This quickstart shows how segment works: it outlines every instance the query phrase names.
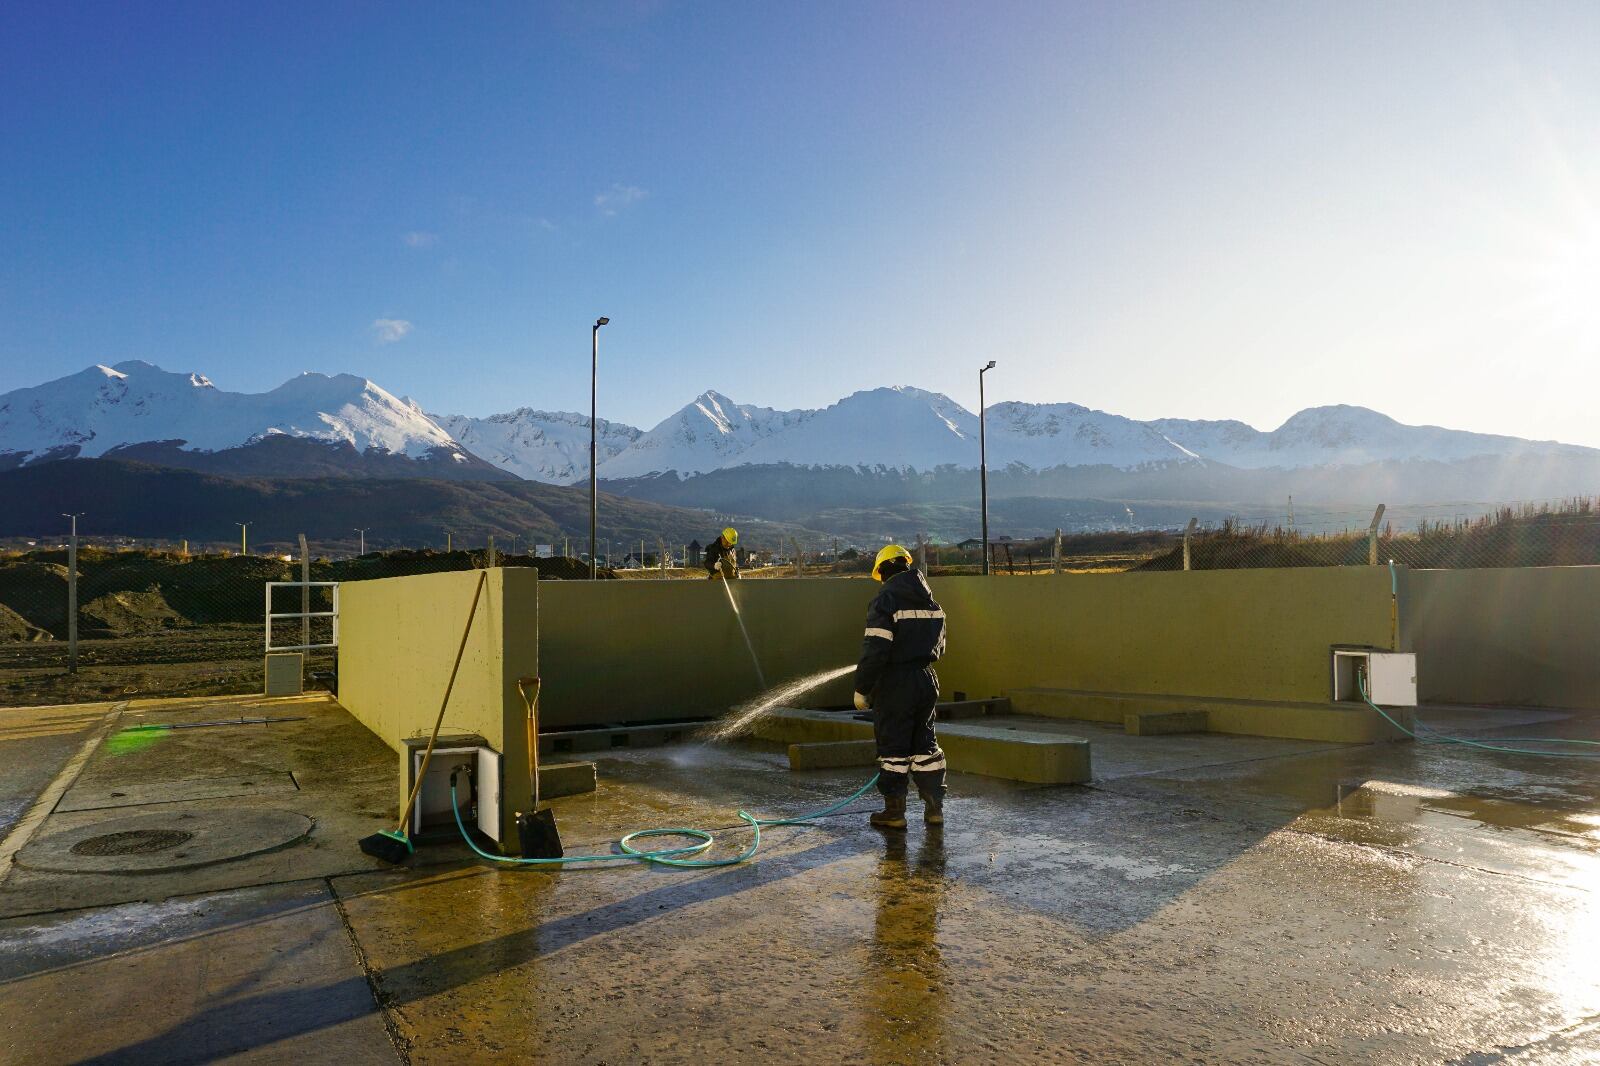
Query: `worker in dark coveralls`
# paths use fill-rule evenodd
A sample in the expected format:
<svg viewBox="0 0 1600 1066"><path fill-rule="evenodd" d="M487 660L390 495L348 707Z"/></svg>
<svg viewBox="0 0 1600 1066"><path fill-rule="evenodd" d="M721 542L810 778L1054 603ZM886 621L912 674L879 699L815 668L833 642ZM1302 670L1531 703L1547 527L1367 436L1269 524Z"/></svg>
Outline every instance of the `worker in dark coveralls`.
<svg viewBox="0 0 1600 1066"><path fill-rule="evenodd" d="M728 526L705 550L703 564L708 573L708 577L713 580L721 579L726 580L738 579L740 575L736 547L738 539L737 529Z"/></svg>
<svg viewBox="0 0 1600 1066"><path fill-rule="evenodd" d="M855 706L860 710L872 709L879 770L878 787L885 800L884 810L871 815L871 825L888 829L905 829L908 785L914 783L924 804L924 822L942 826L946 760L933 731L939 680L933 666L945 651L945 617L923 574L914 566L910 551L899 545L889 545L877 554L872 575L884 585L868 609L861 656L855 674Z"/></svg>

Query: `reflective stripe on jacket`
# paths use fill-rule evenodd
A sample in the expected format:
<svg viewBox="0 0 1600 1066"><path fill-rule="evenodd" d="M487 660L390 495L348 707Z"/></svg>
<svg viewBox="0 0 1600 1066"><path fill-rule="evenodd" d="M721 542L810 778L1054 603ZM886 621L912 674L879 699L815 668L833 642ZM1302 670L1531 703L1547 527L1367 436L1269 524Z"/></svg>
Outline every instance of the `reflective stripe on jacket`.
<svg viewBox="0 0 1600 1066"><path fill-rule="evenodd" d="M945 619L943 610L933 598L927 582L919 570L912 568L889 578L869 607L860 658L855 675L855 691L870 695L885 667L899 665L922 665L938 660L945 649Z"/></svg>

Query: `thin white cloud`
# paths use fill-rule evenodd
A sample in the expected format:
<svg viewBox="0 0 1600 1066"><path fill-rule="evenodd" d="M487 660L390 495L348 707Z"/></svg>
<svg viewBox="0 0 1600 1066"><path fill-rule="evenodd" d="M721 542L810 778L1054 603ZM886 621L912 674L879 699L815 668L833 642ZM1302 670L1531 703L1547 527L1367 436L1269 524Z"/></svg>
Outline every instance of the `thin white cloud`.
<svg viewBox="0 0 1600 1066"><path fill-rule="evenodd" d="M436 233L424 231L411 231L402 235L402 241L408 247L416 249L432 248L437 243L439 238Z"/></svg>
<svg viewBox="0 0 1600 1066"><path fill-rule="evenodd" d="M648 191L636 186L614 183L610 188L595 195L594 200L595 207L604 215L614 216L648 196Z"/></svg>
<svg viewBox="0 0 1600 1066"><path fill-rule="evenodd" d="M371 328L379 342L385 344L397 342L409 334L413 330L413 325L410 321L399 319L380 318L373 321Z"/></svg>

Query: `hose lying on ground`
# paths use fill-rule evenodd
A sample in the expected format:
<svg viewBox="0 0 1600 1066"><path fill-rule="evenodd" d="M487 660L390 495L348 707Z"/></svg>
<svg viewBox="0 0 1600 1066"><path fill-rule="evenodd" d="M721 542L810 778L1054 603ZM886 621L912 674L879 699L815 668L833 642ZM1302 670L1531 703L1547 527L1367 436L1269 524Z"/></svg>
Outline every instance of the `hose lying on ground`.
<svg viewBox="0 0 1600 1066"><path fill-rule="evenodd" d="M558 865L568 863L614 861L640 861L687 868L709 868L736 865L749 859L761 845L761 827L804 824L844 809L878 783L876 772L867 782L846 798L827 807L791 818L759 819L741 808L736 814L753 829L753 837L748 847L739 856L722 859L696 859L686 857L704 852L714 844L714 835L706 830L684 827L640 829L623 836L618 842L619 852L565 856L557 858L526 858L495 855L482 849L473 841L462 820L454 782L451 786L452 807L458 829L472 851L483 858L498 863L522 865ZM698 842L678 847L642 851L632 845L633 840L652 836L673 836L694 838Z"/></svg>
<svg viewBox="0 0 1600 1066"><path fill-rule="evenodd" d="M1398 730L1420 742L1452 743L1486 750L1504 753L1569 758L1600 758L1600 751L1544 751L1493 744L1442 733L1416 720L1417 731L1410 730L1370 700L1364 681L1361 686L1362 697L1367 705ZM1600 748L1600 741L1577 739L1532 737L1528 738L1505 738L1514 742L1538 744L1560 744Z"/></svg>

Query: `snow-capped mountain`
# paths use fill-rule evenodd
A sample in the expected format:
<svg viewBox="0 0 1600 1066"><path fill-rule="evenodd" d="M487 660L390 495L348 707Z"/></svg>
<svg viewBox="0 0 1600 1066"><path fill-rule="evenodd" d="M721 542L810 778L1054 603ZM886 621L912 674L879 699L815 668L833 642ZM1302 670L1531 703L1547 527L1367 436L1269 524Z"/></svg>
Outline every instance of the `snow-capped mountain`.
<svg viewBox="0 0 1600 1066"><path fill-rule="evenodd" d="M857 392L822 410L793 412L790 426L753 444L738 456L738 464L786 464L820 466L857 466L926 469L948 464L975 465L977 454L977 418L943 395L907 387L889 387Z"/></svg>
<svg viewBox="0 0 1600 1066"><path fill-rule="evenodd" d="M687 474L701 473L748 461L742 458L753 446L770 437L797 428L815 413L807 411L784 412L747 405L740 405L713 391L707 391L647 432L640 434L626 449L600 464L600 477L613 479L628 478L669 471Z"/></svg>
<svg viewBox="0 0 1600 1066"><path fill-rule="evenodd" d="M1347 405L1332 405L1306 409L1294 415L1277 429L1265 433L1238 421L1155 420L1147 424L1208 459L1246 469L1342 466L1417 459L1448 462L1484 456L1516 456L1533 454L1594 455L1595 449L1428 426L1408 426L1371 409Z"/></svg>
<svg viewBox="0 0 1600 1066"><path fill-rule="evenodd" d="M1018 466L1037 471L1090 466L1134 470L1154 464L1216 463L1247 470L1294 469L1415 460L1449 462L1482 457L1559 456L1600 459L1600 450L1426 426L1408 426L1367 408L1339 405L1302 410L1273 431L1261 431L1237 421L1162 419L1145 422L1071 403L1043 404L1004 402L989 407L985 426L990 469ZM858 392L825 409L782 412L740 405L709 392L601 464L601 478L619 480L675 472L682 477L735 467L774 464L928 471L944 466L975 468L979 461L978 417L947 397L906 386Z"/></svg>
<svg viewBox="0 0 1600 1066"><path fill-rule="evenodd" d="M480 418L458 415L432 415L433 420L460 444L492 465L525 479L560 485L570 485L585 480L588 474L589 416L577 413L540 411L525 407L506 413ZM597 446L602 464L639 439L643 432L633 427L601 419L597 423Z"/></svg>
<svg viewBox="0 0 1600 1066"><path fill-rule="evenodd" d="M302 458L308 453L296 443L314 446L319 472L326 472L332 455L347 456L397 472L408 460L434 477L482 476L482 464L412 402L399 399L371 381L355 376L305 373L268 392L256 394L222 391L203 375L170 372L135 359L110 366L99 365L50 382L0 395L0 459L10 466L52 458L111 456L160 460L181 454L183 465L195 465L198 458L265 446L280 464L292 454ZM236 456L222 462L237 468Z"/></svg>
<svg viewBox="0 0 1600 1066"><path fill-rule="evenodd" d="M234 475L519 478L557 484L578 484L588 476L586 415L521 408L489 417L428 416L421 406L358 376L306 373L260 395L221 391L201 374L170 373L148 363L128 360L0 395L0 468L58 458L110 456ZM1340 405L1305 409L1269 432L1235 421L1160 419L1144 422L1070 403L1004 402L988 408L986 426L989 469L1139 471L1215 467L1254 472L1336 469L1376 463L1564 460L1600 464L1600 450L1426 426L1408 426L1367 408ZM673 473L680 479L745 467L921 472L978 466L978 420L974 414L942 394L901 386L859 391L823 409L785 411L739 403L709 390L647 432L616 422L599 423L600 476L616 486Z"/></svg>
<svg viewBox="0 0 1600 1066"><path fill-rule="evenodd" d="M1108 465L1124 469L1136 468L1147 463L1196 460L1198 455L1151 424L1071 404L1033 404L1004 401L987 410L986 431L990 461L1001 467L1017 463L1036 470L1065 465L1076 466Z"/></svg>

